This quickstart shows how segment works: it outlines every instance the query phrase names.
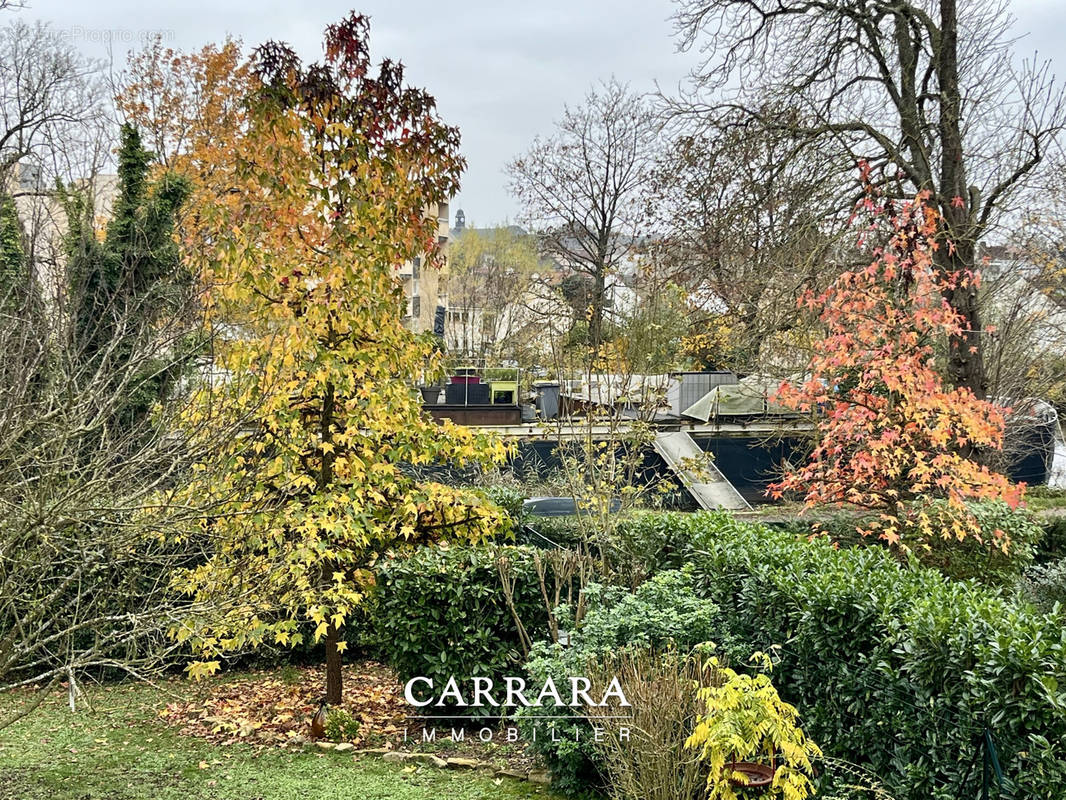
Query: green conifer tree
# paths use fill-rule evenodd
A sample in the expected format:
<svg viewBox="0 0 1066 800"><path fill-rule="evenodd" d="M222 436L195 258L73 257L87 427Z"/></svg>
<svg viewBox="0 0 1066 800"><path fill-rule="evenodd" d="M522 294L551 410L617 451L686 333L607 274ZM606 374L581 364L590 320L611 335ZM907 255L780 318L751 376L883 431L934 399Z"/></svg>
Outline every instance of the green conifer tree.
<svg viewBox="0 0 1066 800"><path fill-rule="evenodd" d="M112 205L112 214L102 241L97 237L93 223L94 208L87 190L66 190L62 193L69 223L66 246L68 255L68 289L72 310L72 331L82 366L88 375L102 368L114 372L117 379L128 380L129 388L125 405L116 412L117 422L126 429L138 423L174 382L179 361L172 357L146 362L131 381L124 370L141 337L150 335L154 322L183 304L192 283L189 273L183 267L173 235L181 206L191 192L187 179L168 172L151 182L150 173L155 156L145 149L136 127L123 125L118 160L118 192Z"/></svg>

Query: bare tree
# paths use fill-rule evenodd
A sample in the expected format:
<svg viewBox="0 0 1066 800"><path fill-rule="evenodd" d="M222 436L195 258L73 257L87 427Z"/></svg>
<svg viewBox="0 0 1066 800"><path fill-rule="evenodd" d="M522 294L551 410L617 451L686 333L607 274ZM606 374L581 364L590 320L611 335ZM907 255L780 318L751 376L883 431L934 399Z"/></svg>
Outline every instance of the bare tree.
<svg viewBox="0 0 1066 800"><path fill-rule="evenodd" d="M24 294L19 303L7 302L0 327L0 687L27 684L48 686L94 667L119 667L135 672L149 667L169 647L164 634L177 620L168 611L168 568L188 562L187 552L165 546L153 536L168 524L158 498L190 463L185 437L172 437L161 423L174 414L173 407L133 426L115 426L115 415L153 371L172 366L174 349L184 329L169 324L152 331L133 331L130 317L121 320L122 331L136 338L137 346L117 360L114 348L90 371L82 367L78 345L63 332L65 321L59 309Z"/></svg>
<svg viewBox="0 0 1066 800"><path fill-rule="evenodd" d="M178 623L177 601L168 590L170 571L195 561L195 548L166 545L161 534L194 512L166 506L165 499L197 456L190 431L179 435L173 421L181 411L180 398L166 399L149 415L131 422L122 418L132 396L154 385L159 375L185 366L191 321L187 313L147 318L142 309L126 305L97 308L111 318L115 337L88 361L74 331L66 305L79 299L66 295L66 303L44 302L31 274L10 288L0 312L0 687L34 684L48 689L61 679L71 683L89 669L116 668L139 674L158 665L175 646L166 633Z"/></svg>
<svg viewBox="0 0 1066 800"><path fill-rule="evenodd" d="M992 331L988 351L989 390L1014 408L1024 407L1026 398L1038 397L1051 401L1062 412L1066 407L1066 254L1066 182L1063 178L1061 158L1049 159L1048 178L1040 195L1027 205L1027 210L1004 244L982 247L982 305Z"/></svg>
<svg viewBox="0 0 1066 800"><path fill-rule="evenodd" d="M981 0L959 5L956 0L680 0L676 18L683 48L699 47L707 56L695 74L695 89L675 105L675 112L717 115L740 112L771 128L814 139L830 138L856 161L865 160L900 193L926 191L941 216L943 240L935 258L945 272L965 272L976 268L978 243L1005 210L1040 162L1064 123L1062 94L1045 65L1015 69L1008 34L1010 19L1003 0ZM949 376L981 397L987 392L977 288L961 283L946 296L965 322L966 330L950 342ZM766 98L800 108L803 122L766 115Z"/></svg>
<svg viewBox="0 0 1066 800"><path fill-rule="evenodd" d="M198 285L182 270L172 238L176 210L188 190L173 174L149 183L150 157L131 128L123 131L115 209L102 242L97 235L96 181L38 196L38 204L52 209L48 219L66 219L54 228L24 226L13 201L6 198L0 216L0 599L0 688L32 684L45 689L67 680L74 703L77 683L86 673L115 668L140 675L164 664L179 646L169 635L190 612L190 603L170 592L170 577L179 568L196 566L200 550L196 534L175 541L175 530L193 530L208 509L176 505L169 500L210 447L237 433L238 425L210 420L190 425L180 379L203 380L190 366L210 339L201 326ZM33 238L46 238L60 256L48 269L34 260Z"/></svg>
<svg viewBox="0 0 1066 800"><path fill-rule="evenodd" d="M587 277L589 284L587 313L590 345L595 351L603 342L609 276L631 255L642 225L641 190L648 178L656 152L659 126L648 102L614 79L587 93L583 106L566 109L552 137L535 139L527 153L510 162L510 187L523 208L523 218L539 237L542 253L572 272Z"/></svg>
<svg viewBox="0 0 1066 800"><path fill-rule="evenodd" d="M648 259L657 273L688 290L694 330L710 330L718 323L728 331L728 362L719 364L745 373L767 368L773 360L773 344L805 319L797 304L805 289L818 289L837 274L839 236L847 227L847 214L834 212L847 204L846 197L854 194L855 167L830 149L769 129L750 120L732 117L718 128L678 135L658 163L649 199L658 230L654 245L648 248ZM776 112L781 118L795 113L787 110Z"/></svg>
<svg viewBox="0 0 1066 800"><path fill-rule="evenodd" d="M15 165L21 162L34 173L32 181L22 180L22 191L47 191L56 177L83 176L91 174L107 151L100 147L99 128L108 124L102 101L107 95L102 83L99 65L83 57L65 37L42 22L29 23L16 19L0 29L0 176L6 179Z"/></svg>

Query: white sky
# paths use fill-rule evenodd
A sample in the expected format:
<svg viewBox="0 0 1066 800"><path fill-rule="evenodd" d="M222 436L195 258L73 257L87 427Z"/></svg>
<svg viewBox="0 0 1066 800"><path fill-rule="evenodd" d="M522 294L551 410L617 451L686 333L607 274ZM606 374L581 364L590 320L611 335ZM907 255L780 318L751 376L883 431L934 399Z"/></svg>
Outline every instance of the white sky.
<svg viewBox="0 0 1066 800"><path fill-rule="evenodd" d="M424 0L362 0L355 8L371 16L371 42L375 60L385 56L405 62L410 83L427 88L437 99L442 117L462 130L464 154L469 164L461 192L451 208L464 208L468 222L486 226L515 216L518 209L506 190L505 163L526 148L533 135L548 133L566 103L578 103L591 83L614 75L641 91L677 86L696 60L691 54L677 54L669 17L673 10L672 0L472 0L447 2ZM190 50L232 34L251 47L271 38L290 42L307 60L319 57L322 29L344 16L357 0L307 2L238 0L30 0L20 15L51 21L56 28L70 33L78 47L90 56L106 58L110 51L117 69L124 65L126 52L152 33L161 32L167 45ZM1013 0L1008 4L1016 18L1017 50L1022 54L1051 58L1059 74L1066 76L1066 0Z"/></svg>

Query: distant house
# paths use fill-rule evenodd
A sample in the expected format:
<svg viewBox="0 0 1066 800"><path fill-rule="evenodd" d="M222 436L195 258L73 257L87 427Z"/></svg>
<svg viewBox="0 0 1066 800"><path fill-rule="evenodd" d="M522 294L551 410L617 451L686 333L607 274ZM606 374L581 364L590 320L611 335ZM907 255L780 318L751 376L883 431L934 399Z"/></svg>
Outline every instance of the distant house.
<svg viewBox="0 0 1066 800"><path fill-rule="evenodd" d="M566 296L568 278L580 280L584 274L559 260L541 255L541 267L522 296L503 307L493 306L494 298L480 295L473 289L478 283L477 276L466 283L450 271L447 292L440 295L447 299L444 323L444 339L450 351L473 356L489 354L497 343L491 338L505 340L532 326L538 326L543 330L539 337L543 346L548 344L547 333L549 328L556 333L564 333L572 327L578 299ZM608 315L624 317L632 313L637 303L636 279L638 272L638 256L636 248L629 248L618 268L607 277L605 307ZM468 227L464 210L458 209L451 232L452 245L459 242L465 233L486 237L493 235L499 228ZM519 226L511 225L505 229L519 237L532 236ZM491 270L491 264L482 268Z"/></svg>
<svg viewBox="0 0 1066 800"><path fill-rule="evenodd" d="M497 352L500 346L522 331L555 318L566 311L557 307L556 292L527 291L513 301L501 305L498 297L484 291L484 287L492 283L492 278L503 278L494 285L499 288L506 283L507 275L493 275L490 271L498 269L496 264L478 264L472 272L460 275L450 265L447 275L446 292L441 293L445 306L443 338L450 352L476 358L481 357L506 361L513 360L516 354ZM456 211L455 223L451 230L453 248L466 236L474 235L488 239L500 231L499 227L484 228L468 227L463 209ZM556 265L544 260L544 274L534 275L534 282L539 284L543 278L555 274ZM511 225L503 229L516 238L528 237L527 232L519 226Z"/></svg>

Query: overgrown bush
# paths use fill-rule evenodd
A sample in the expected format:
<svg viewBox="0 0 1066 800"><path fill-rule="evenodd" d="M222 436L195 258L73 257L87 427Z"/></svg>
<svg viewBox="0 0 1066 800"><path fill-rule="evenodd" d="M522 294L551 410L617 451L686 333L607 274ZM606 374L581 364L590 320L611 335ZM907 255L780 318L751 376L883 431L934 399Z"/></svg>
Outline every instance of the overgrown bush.
<svg viewBox="0 0 1066 800"><path fill-rule="evenodd" d="M672 522L672 517L662 514L641 512L630 515L618 524L609 541L610 548L609 559L619 571L625 571L627 566L630 572L643 570L648 576L666 570L680 570L687 562L689 539L686 531L680 530Z"/></svg>
<svg viewBox="0 0 1066 800"><path fill-rule="evenodd" d="M628 717L617 719L617 708L593 707L587 711L591 724L602 731L598 741L594 738L596 761L601 763L609 795L614 800L703 800L707 795L708 769L697 752L685 745L705 709L697 695L699 689L711 686L719 678L702 653L687 654L671 649L664 652L625 649L607 655L590 668L594 692L614 678L619 679L631 704Z"/></svg>
<svg viewBox="0 0 1066 800"><path fill-rule="evenodd" d="M1057 603L1066 609L1066 558L1051 562L1035 566L1028 571L1021 583L1023 594L1039 608L1050 613Z"/></svg>
<svg viewBox="0 0 1066 800"><path fill-rule="evenodd" d="M961 540L951 533L957 526L959 510L942 500L927 500L910 503L904 510L899 524L900 546L893 551L902 559L912 553L921 564L938 569L944 575L959 580L974 579L986 584L1004 586L1013 584L1033 561L1045 532L1036 517L1024 508L1012 509L1004 501L974 501L966 504L966 535ZM833 512L800 517L785 527L799 534L825 536L838 546L869 546L888 548L883 539L859 533L878 519L877 515L854 509L840 509ZM924 532L931 528L943 535L927 536ZM1000 544L1009 541L1006 552Z"/></svg>
<svg viewBox="0 0 1066 800"><path fill-rule="evenodd" d="M676 571L666 571L658 574L632 592L622 588L592 584L585 589L586 612L581 627L572 633L569 646L539 642L534 647L528 665L532 685L540 685L548 678L558 681L586 674L591 664L607 655L625 650L674 650L685 653L699 643L716 642L725 653L733 653L744 649L726 634L726 625L717 604L696 595L690 575ZM532 748L544 756L550 767L557 787L571 792L601 786L601 765L585 719L538 721L538 717L559 715L559 709L548 707L521 708L518 715L526 729L537 726L537 735ZM566 625L565 608L560 616ZM554 738L550 732L553 727L557 732Z"/></svg>
<svg viewBox="0 0 1066 800"><path fill-rule="evenodd" d="M534 567L535 550L514 546L477 546L473 547L425 548L410 556L385 563L378 573L374 612L375 646L382 658L396 669L402 682L419 675L432 679L438 690L454 675L458 681L478 675L497 680L506 674L517 674L522 660L521 643L515 620L501 589L497 560L502 556L508 557L515 579L514 604L522 622L532 634L542 632L546 626L546 613Z"/></svg>
<svg viewBox="0 0 1066 800"><path fill-rule="evenodd" d="M693 588L691 571L668 570L659 573L632 592L621 587L593 584L586 588L585 595L588 609L580 630L574 633L570 653L594 656L621 649L661 649L668 646L686 651L698 644L713 642L722 650L732 655L749 656L743 645L730 637L723 621L721 609L710 601L697 595Z"/></svg>
<svg viewBox="0 0 1066 800"><path fill-rule="evenodd" d="M1036 613L1030 604L1014 602L1000 591L947 579L934 570L899 563L882 548L835 548L826 540L808 541L794 534L739 522L726 514L663 515L646 523L675 525L687 544L698 592L724 610L719 618L732 636L758 650L782 644L776 676L782 695L800 709L808 732L829 754L864 764L887 781L889 790L912 800L952 797L986 724L991 732L1016 797L1058 799L1066 779L1066 644L1061 619Z"/></svg>
<svg viewBox="0 0 1066 800"><path fill-rule="evenodd" d="M917 504L911 509L912 515L926 514L935 528L944 532L943 536L911 541L906 531L902 541L911 548L924 565L934 567L949 577L957 579L973 579L992 585L1008 585L1014 583L1033 561L1044 532L1034 516L1023 508L1012 509L1003 501L968 502L967 507L977 524L981 540L968 536L960 540L951 535L954 511L945 501L936 500ZM1006 542L1006 551L1001 545Z"/></svg>

